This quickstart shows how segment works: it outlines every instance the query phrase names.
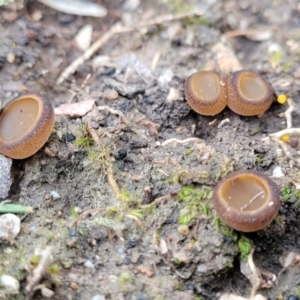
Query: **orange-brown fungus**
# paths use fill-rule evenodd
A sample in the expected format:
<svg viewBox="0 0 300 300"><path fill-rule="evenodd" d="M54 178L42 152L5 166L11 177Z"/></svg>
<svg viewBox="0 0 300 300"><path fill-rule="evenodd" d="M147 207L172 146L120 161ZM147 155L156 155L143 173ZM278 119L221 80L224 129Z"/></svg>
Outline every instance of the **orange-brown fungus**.
<svg viewBox="0 0 300 300"><path fill-rule="evenodd" d="M205 115L212 116L219 113L226 107L227 103L226 81L221 76L214 72L210 71L201 71L203 72L198 72L192 75L186 80L184 90L186 99L193 110L200 114Z"/></svg>
<svg viewBox="0 0 300 300"><path fill-rule="evenodd" d="M0 153L15 159L21 159L29 157L38 151L45 143L48 139L52 131L54 124L54 112L51 104L46 97L36 94L27 94L15 99L6 106L2 111L0 115Z"/></svg>
<svg viewBox="0 0 300 300"><path fill-rule="evenodd" d="M255 171L240 171L232 173L223 179L215 188L213 199L213 204L221 220L229 226L239 231L248 232L256 231L264 228L269 225L278 213L280 206L279 192L274 182L267 177Z"/></svg>
<svg viewBox="0 0 300 300"><path fill-rule="evenodd" d="M273 93L271 85L264 78L257 74L253 72L247 71L239 71L234 73L227 78L228 103L228 107L236 113L245 116L250 116L261 115L269 108L273 101Z"/></svg>

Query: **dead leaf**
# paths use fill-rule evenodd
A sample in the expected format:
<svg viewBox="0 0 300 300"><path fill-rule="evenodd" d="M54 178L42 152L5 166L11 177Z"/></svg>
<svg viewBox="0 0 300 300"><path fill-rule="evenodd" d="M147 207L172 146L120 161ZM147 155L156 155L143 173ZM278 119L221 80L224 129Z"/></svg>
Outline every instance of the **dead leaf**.
<svg viewBox="0 0 300 300"><path fill-rule="evenodd" d="M88 101L84 101L75 103L69 103L63 104L60 106L56 108L54 108L55 115L64 115L74 117L78 117L86 115L89 111L91 111L94 105L95 101L93 100L86 100Z"/></svg>
<svg viewBox="0 0 300 300"><path fill-rule="evenodd" d="M211 51L208 55L207 59L207 63L205 67L205 70L214 70L218 72L225 73L229 73L237 71L242 69L242 67L238 59L235 54L230 48L226 46L221 43L218 43L213 46Z"/></svg>

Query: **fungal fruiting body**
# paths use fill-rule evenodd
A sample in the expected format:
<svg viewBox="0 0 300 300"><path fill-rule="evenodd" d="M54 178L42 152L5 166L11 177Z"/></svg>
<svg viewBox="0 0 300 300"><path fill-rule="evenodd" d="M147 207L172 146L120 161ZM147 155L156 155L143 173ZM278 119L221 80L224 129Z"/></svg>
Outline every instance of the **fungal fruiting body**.
<svg viewBox="0 0 300 300"><path fill-rule="evenodd" d="M278 213L280 206L280 201L279 192L275 183L266 176L254 171L238 171L230 174L221 181L219 183L214 190L213 203L215 209L221 220L233 229L244 232L251 232L260 230L268 226Z"/></svg>
<svg viewBox="0 0 300 300"><path fill-rule="evenodd" d="M259 75L253 72L241 70L233 73L227 79L228 106L231 110L240 115L247 116L258 116L263 114L271 105L273 101L273 91L271 86L269 82Z"/></svg>
<svg viewBox="0 0 300 300"><path fill-rule="evenodd" d="M24 159L36 153L47 141L51 133L54 126L54 113L53 108L49 100L44 96L36 94L26 94L13 100L5 106L0 115L0 153L14 159Z"/></svg>
<svg viewBox="0 0 300 300"><path fill-rule="evenodd" d="M231 110L240 115L247 116L262 116L266 110L270 107L273 101L273 91L269 82L255 72L242 70L233 73L225 79L218 74L212 71L204 71L193 74L186 80L184 88L186 99L193 110L202 115L212 116L221 112L227 105ZM284 103L283 97L280 97L278 101Z"/></svg>
<svg viewBox="0 0 300 300"><path fill-rule="evenodd" d="M209 71L196 72L198 73L193 74L186 80L184 88L185 94L186 99L193 110L200 114L204 115L211 116L215 115L219 113L226 107L227 103L227 98L226 83L225 79L215 72Z"/></svg>

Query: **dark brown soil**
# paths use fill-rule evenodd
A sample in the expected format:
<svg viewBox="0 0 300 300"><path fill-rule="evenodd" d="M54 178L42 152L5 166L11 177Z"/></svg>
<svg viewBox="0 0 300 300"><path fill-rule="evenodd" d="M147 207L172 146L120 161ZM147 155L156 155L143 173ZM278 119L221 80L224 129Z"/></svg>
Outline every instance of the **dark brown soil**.
<svg viewBox="0 0 300 300"><path fill-rule="evenodd" d="M14 180L8 199L13 202L34 207L35 211L22 219L22 230L14 242L0 244L0 274L8 274L19 280L21 286L19 295L7 296L2 299L26 299L26 279L33 270L35 253L49 245L54 246L52 270L48 270L40 283L54 291L53 299L133 299L137 300L184 299L218 299L222 293L227 292L249 297L252 285L240 271L238 241L242 236L250 239L255 248L254 261L259 268L277 275L282 268L278 260L282 255L292 251L298 254L300 242L299 223L299 184L300 148L285 144L290 154L289 158L277 142L263 139L270 134L287 128L285 113L289 105L275 102L261 118L240 116L227 109L212 118L194 113L184 99L183 84L186 77L199 70L211 68L223 73L234 71L238 63L244 69L256 71L270 81L276 94L286 93L295 102L292 117L293 127L300 127L300 102L299 98L300 70L300 7L297 0L214 1L163 1L156 4L151 1L143 1L132 11L125 9L125 5L135 1L94 1L108 8L108 15L102 19L68 15L51 9L36 1L27 0L22 10L16 4L0 7L0 91L2 106L18 95L27 91L45 94L55 107L65 103L75 103L87 100L95 100L95 107L83 117L57 116L54 130L47 144L34 156L25 160L13 162L12 173ZM245 169L256 170L270 177L275 166L280 166L285 176L274 179L279 189L285 189L278 218L267 229L247 235L231 231L223 224L219 229L215 213L209 200L203 200L204 211L196 204L195 216L188 224L189 231L183 234L179 223L181 211L187 207L186 200L177 195L182 188L189 187L190 192L206 187L211 190L221 178L231 171ZM60 85L56 83L64 69L83 53L74 42L75 35L86 23L93 26L92 42L96 41L117 22L136 24L167 13L180 14L194 9L203 11L203 17L191 17L134 30L128 33L115 34L99 50ZM268 299L288 299L289 295L300 296L300 267L296 264L287 268L271 288L258 291ZM93 128L100 136L101 144L83 144L91 139L86 131L87 127ZM97 106L106 106L122 112L130 123L125 124L121 117L106 110L99 110ZM117 197L108 176L110 166L122 196ZM78 214L97 208L99 213L92 213L79 220ZM30 297L34 299L45 299L38 288ZM197 137L184 144L168 140L174 138L180 140ZM264 29L269 30L270 36L257 41ZM154 200L164 196L168 199L147 207ZM244 29L259 30L254 34L243 34ZM234 36L227 36L233 30L241 30Z"/></svg>

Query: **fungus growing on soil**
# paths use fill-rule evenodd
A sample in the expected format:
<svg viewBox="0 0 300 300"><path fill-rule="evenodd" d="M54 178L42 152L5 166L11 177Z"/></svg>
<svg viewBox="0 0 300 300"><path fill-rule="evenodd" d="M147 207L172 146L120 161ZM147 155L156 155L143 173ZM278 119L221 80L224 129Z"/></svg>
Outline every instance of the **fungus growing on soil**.
<svg viewBox="0 0 300 300"><path fill-rule="evenodd" d="M273 91L271 86L269 82L259 75L253 72L241 70L234 73L227 78L228 106L231 110L240 115L247 116L258 116L263 115L266 110L270 107L273 101Z"/></svg>
<svg viewBox="0 0 300 300"><path fill-rule="evenodd" d="M276 216L280 207L280 203L279 192L275 183L267 177L255 171L238 171L230 174L223 179L216 187L214 191L213 202L214 207L221 220L233 229L244 232L250 232L257 231L264 228L269 225Z"/></svg>
<svg viewBox="0 0 300 300"><path fill-rule="evenodd" d="M225 79L216 73L211 71L204 71L193 74L186 80L184 88L185 94L186 99L193 110L200 114L204 115L211 116L215 115L219 113L226 107L227 103L227 96L226 83Z"/></svg>
<svg viewBox="0 0 300 300"><path fill-rule="evenodd" d="M36 153L45 143L48 139L52 131L54 124L54 112L51 103L46 97L36 94L26 94L13 100L5 106L0 115L0 153L14 159L24 159Z"/></svg>

